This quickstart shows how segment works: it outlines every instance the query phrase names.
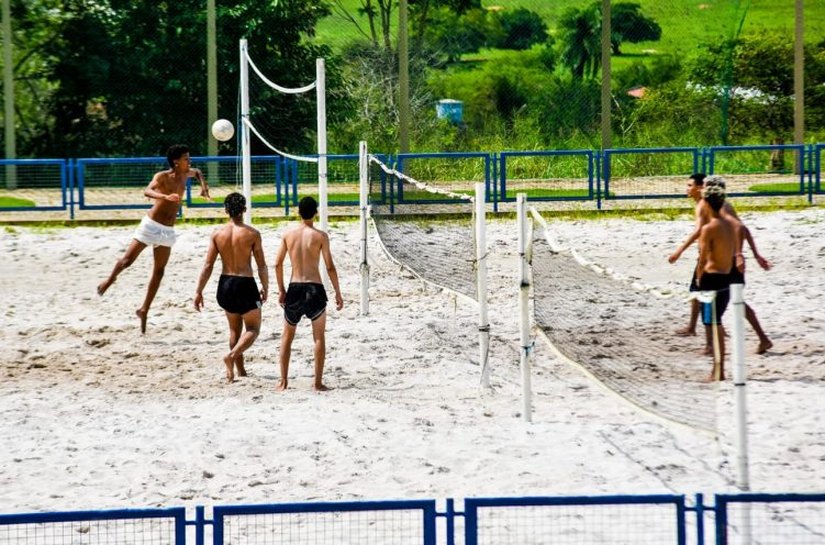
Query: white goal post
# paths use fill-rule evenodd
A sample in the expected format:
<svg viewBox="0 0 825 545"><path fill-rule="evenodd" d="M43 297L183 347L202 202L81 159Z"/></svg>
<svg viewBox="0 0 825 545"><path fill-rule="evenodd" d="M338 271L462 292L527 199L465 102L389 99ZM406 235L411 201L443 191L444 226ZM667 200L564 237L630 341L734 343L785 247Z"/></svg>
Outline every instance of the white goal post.
<svg viewBox="0 0 825 545"><path fill-rule="evenodd" d="M293 160L317 163L318 167L319 207L319 228L327 232L328 222L327 152L327 130L325 86L325 63L323 58L316 59L316 80L301 88L285 88L271 81L256 67L249 54L247 40L242 38L239 45L240 55L240 119L242 166L242 191L247 201L247 210L243 218L246 223L251 224L252 216L251 167L250 133L254 133L264 144L279 155ZM301 94L315 89L317 106L317 158L289 154L274 147L261 135L250 120L249 75L249 68L268 86L282 93L289 94Z"/></svg>

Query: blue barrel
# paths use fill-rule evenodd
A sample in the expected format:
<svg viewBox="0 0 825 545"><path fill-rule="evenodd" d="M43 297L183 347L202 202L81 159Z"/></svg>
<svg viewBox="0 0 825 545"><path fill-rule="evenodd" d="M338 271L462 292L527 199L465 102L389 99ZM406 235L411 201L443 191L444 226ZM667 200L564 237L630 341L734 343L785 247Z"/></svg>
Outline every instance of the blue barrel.
<svg viewBox="0 0 825 545"><path fill-rule="evenodd" d="M452 99L442 99L437 102L436 109L437 117L443 119L447 119L452 122L458 124L462 122L463 116L463 101Z"/></svg>

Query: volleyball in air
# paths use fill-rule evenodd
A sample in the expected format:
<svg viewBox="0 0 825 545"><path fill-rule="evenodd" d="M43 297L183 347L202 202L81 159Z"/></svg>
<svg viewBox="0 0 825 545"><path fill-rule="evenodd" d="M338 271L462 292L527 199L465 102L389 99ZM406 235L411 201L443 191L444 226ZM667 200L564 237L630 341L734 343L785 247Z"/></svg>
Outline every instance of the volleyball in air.
<svg viewBox="0 0 825 545"><path fill-rule="evenodd" d="M215 139L224 142L230 140L234 134L234 127L232 123L225 119L219 119L212 124L211 131Z"/></svg>

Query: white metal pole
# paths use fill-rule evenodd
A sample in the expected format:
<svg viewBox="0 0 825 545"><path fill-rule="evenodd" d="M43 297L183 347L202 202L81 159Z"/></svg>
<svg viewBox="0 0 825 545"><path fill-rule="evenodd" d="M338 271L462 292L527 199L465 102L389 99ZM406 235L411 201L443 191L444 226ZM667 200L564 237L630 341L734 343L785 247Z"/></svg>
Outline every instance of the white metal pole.
<svg viewBox="0 0 825 545"><path fill-rule="evenodd" d="M747 425L746 380L747 382L744 358L745 345L744 340L745 306L743 295L743 284L732 284L730 288L733 307L733 320L731 356L732 355L736 419L737 478L737 485L741 491L750 491ZM743 531L744 543L750 544L752 540L751 515L750 510L747 506L742 512L742 519L740 523Z"/></svg>
<svg viewBox="0 0 825 545"><path fill-rule="evenodd" d="M215 0L206 0L207 21L207 111L206 127L208 147L207 152L209 156L216 156L218 152L218 141L212 137L210 129L212 123L217 119L218 109L217 75L216 14ZM207 166L209 174L208 179L217 181L218 165L215 161L210 161Z"/></svg>
<svg viewBox="0 0 825 545"><path fill-rule="evenodd" d="M524 421L531 422L532 418L530 357L532 348L530 341L529 296L530 283L527 251L528 221L526 206L526 193L517 193L518 238L519 266L520 287L519 300L521 356L520 365L522 376L523 398L523 406L522 415Z"/></svg>
<svg viewBox="0 0 825 545"><path fill-rule="evenodd" d="M733 320L731 356L732 356L737 430L737 484L741 490L746 491L750 489L748 461L746 387L746 374L744 362L744 329L745 313L742 284L731 284L731 292L733 308Z"/></svg>
<svg viewBox="0 0 825 545"><path fill-rule="evenodd" d="M490 373L488 357L489 339L489 329L487 299L487 254L485 213L486 209L485 196L485 186L484 182L477 182L475 186L476 250L477 274L477 284L479 307L480 360L482 372L481 377L481 385L487 389L490 385L489 379Z"/></svg>
<svg viewBox="0 0 825 545"><path fill-rule="evenodd" d="M327 129L325 91L325 63L323 57L316 59L316 83L317 105L317 128L318 150L318 172L319 194L320 229L326 232L328 228L328 190L327 167Z"/></svg>
<svg viewBox="0 0 825 545"><path fill-rule="evenodd" d="M13 39L10 0L3 0L2 5L3 60L4 58L3 77L4 115L5 159L16 159L15 101L13 66ZM6 178L6 189L17 189L17 173L15 165L7 165L5 170Z"/></svg>
<svg viewBox="0 0 825 545"><path fill-rule="evenodd" d="M369 270L367 240L368 236L368 227L367 222L368 218L369 176L368 156L367 143L362 140L359 145L359 163L360 201L361 263L360 267L361 279L361 315L364 316L368 315L369 309Z"/></svg>
<svg viewBox="0 0 825 545"><path fill-rule="evenodd" d="M241 135L242 163L242 183L243 193L246 199L246 211L244 215L244 222L251 225L252 219L251 178L251 165L250 132L249 128L246 124L249 114L248 58L247 39L240 39L240 63L241 119L240 125Z"/></svg>

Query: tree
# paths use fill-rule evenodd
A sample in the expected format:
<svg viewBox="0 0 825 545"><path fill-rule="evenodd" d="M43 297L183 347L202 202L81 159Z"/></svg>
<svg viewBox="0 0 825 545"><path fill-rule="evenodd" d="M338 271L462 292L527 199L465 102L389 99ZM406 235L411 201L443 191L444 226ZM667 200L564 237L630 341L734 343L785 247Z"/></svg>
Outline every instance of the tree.
<svg viewBox="0 0 825 545"><path fill-rule="evenodd" d="M64 0L64 19L57 39L52 40L50 54L58 59L51 75L57 87L47 108L54 120L54 131L44 127L40 135L40 149L53 156L161 155L172 142L188 143L197 151L206 147L206 67L205 12L201 0L179 0L174 3L147 3L128 0ZM300 86L315 78L315 57L329 55L325 49L308 43L318 19L328 13L321 0L280 0L276 3L229 0L221 2L218 13L218 57L223 68L219 76L219 100L221 112L236 112L238 77L238 40L247 37L250 48L265 74L277 74L280 85ZM310 149L315 117L314 99L291 103L289 107L268 106L282 128L274 144L293 149ZM328 87L333 89L337 78L334 71L328 74Z"/></svg>
<svg viewBox="0 0 825 545"><path fill-rule="evenodd" d="M474 53L487 44L491 31L486 11L481 9L473 9L461 14L456 13L445 6L437 9L438 15L426 28L426 36L421 36L421 42L427 46L421 46L416 51L417 56L427 59L428 63L432 65L443 65L442 58L448 63L459 61L461 54Z"/></svg>
<svg viewBox="0 0 825 545"><path fill-rule="evenodd" d="M564 13L559 22L561 53L561 62L571 70L574 79L581 80L586 76L593 77L598 73L601 61L601 11L592 6L580 10L573 8Z"/></svg>
<svg viewBox="0 0 825 545"><path fill-rule="evenodd" d="M514 11L502 11L497 15L502 37L490 45L504 49L522 50L527 49L533 45L545 42L548 38L546 25L540 15L525 8L520 8Z"/></svg>
<svg viewBox="0 0 825 545"><path fill-rule="evenodd" d="M60 26L66 15L62 10L63 0L12 0L11 5L13 63L15 117L18 157L31 156L36 154L36 139L42 129L51 123L46 109L55 86L50 79L50 73L58 58L50 54L49 46L58 36Z"/></svg>
<svg viewBox="0 0 825 545"><path fill-rule="evenodd" d="M617 56L621 55L620 47L623 42L636 43L644 41L657 41L661 39L661 28L656 21L643 15L639 3L616 3L611 6L611 43L612 53ZM597 4L600 10L601 5Z"/></svg>

